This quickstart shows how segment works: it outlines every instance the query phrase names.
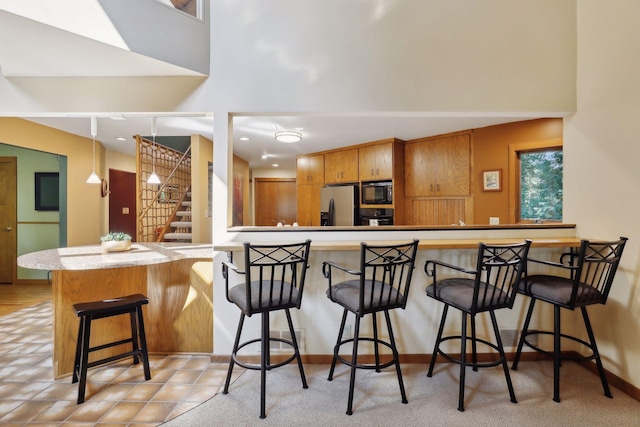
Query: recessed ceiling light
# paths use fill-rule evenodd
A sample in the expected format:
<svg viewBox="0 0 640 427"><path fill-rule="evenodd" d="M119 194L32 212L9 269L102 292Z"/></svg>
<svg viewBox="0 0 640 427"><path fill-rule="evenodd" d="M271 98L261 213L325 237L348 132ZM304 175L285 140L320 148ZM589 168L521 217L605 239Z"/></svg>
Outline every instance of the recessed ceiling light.
<svg viewBox="0 0 640 427"><path fill-rule="evenodd" d="M251 140L247 137L240 137L239 139L242 141L248 141Z"/></svg>
<svg viewBox="0 0 640 427"><path fill-rule="evenodd" d="M115 137L116 140L121 141L127 141L127 138L123 137Z"/></svg>
<svg viewBox="0 0 640 427"><path fill-rule="evenodd" d="M272 164L273 167L279 167L279 164L275 163L276 164Z"/></svg>

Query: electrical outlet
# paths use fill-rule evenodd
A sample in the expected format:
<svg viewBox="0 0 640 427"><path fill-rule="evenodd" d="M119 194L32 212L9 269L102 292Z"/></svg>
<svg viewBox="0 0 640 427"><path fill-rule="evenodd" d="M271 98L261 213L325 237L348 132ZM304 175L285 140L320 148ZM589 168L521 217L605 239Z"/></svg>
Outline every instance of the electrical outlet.
<svg viewBox="0 0 640 427"><path fill-rule="evenodd" d="M270 337L291 340L291 335L288 329L283 330L270 330ZM304 329L294 329L296 336L296 340L300 351L302 352L305 347L305 338ZM290 350L290 346L280 341L270 341L269 345L271 350L283 350L287 351Z"/></svg>
<svg viewBox="0 0 640 427"><path fill-rule="evenodd" d="M500 222L499 217L489 217L489 224L492 225L498 225Z"/></svg>
<svg viewBox="0 0 640 427"><path fill-rule="evenodd" d="M506 330L508 329L500 330L500 335L503 343L503 347L507 348L509 347L516 348L518 344L518 340L520 339L520 330L512 329ZM537 342L538 335L529 335L527 339L532 345L537 345L538 341Z"/></svg>

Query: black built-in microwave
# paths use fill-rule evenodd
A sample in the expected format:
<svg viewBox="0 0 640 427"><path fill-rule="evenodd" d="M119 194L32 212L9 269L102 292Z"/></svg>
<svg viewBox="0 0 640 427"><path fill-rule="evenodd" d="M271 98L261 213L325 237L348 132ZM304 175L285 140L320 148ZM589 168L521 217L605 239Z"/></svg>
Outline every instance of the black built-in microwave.
<svg viewBox="0 0 640 427"><path fill-rule="evenodd" d="M362 196L362 204L393 204L393 198L392 181L380 181L378 182L363 182L361 194Z"/></svg>

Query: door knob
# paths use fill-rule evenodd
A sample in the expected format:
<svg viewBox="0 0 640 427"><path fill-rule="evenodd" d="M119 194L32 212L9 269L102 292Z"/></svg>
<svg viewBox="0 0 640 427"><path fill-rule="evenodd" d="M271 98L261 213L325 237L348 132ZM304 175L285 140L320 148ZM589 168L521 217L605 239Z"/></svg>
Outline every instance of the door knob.
<svg viewBox="0 0 640 427"><path fill-rule="evenodd" d="M12 227L7 227L6 226L5 231L11 231L12 229Z"/></svg>

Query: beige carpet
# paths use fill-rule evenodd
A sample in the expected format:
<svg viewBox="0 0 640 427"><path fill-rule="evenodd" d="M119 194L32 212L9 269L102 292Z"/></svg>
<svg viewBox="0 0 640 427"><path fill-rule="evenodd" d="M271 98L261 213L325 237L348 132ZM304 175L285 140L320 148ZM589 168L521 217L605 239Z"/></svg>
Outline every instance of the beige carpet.
<svg viewBox="0 0 640 427"><path fill-rule="evenodd" d="M457 410L459 366L451 364L438 364L432 378L426 377L427 366L420 364L406 364L402 366L406 390L409 403L402 405L395 371L391 367L380 373L368 370L357 370L353 416L346 415L349 374L346 365L337 366L333 382L327 381L328 365L305 365L309 388L303 390L296 365L288 365L267 373L267 419L259 420L259 371L247 371L232 384L227 395L219 394L190 411L166 423L165 427L207 425L244 426L256 425L263 426L463 426L640 426L640 403L612 386L613 399L606 398L603 394L599 378L577 364L570 362L562 364L561 403L552 402L552 362L521 362L518 371L511 371L518 404L511 403L501 367L482 369L477 372L468 369L464 413Z"/></svg>

